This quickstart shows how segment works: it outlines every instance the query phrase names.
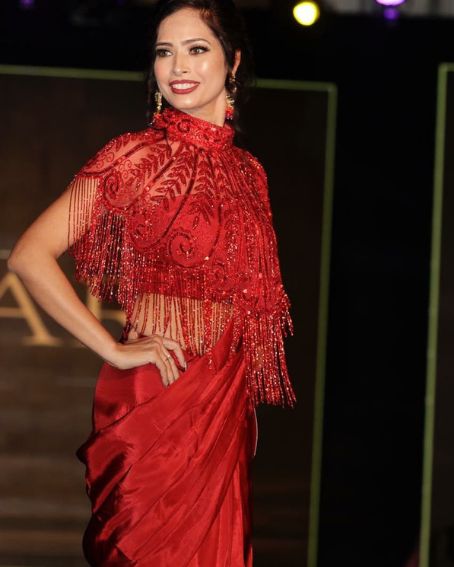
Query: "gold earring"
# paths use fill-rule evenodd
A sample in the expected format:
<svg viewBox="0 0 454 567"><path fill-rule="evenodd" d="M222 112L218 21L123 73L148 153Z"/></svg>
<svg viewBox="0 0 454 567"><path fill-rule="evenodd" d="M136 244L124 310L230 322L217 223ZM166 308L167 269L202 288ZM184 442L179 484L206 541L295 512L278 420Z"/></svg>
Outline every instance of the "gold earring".
<svg viewBox="0 0 454 567"><path fill-rule="evenodd" d="M158 114L161 112L162 102L162 93L158 90L156 90L155 93L155 98L156 110L154 114Z"/></svg>
<svg viewBox="0 0 454 567"><path fill-rule="evenodd" d="M231 90L231 94L227 91L226 98L226 104L227 102L226 111L226 119L230 120L233 119L235 96L237 89L236 80L234 75L231 72L229 75L229 85Z"/></svg>

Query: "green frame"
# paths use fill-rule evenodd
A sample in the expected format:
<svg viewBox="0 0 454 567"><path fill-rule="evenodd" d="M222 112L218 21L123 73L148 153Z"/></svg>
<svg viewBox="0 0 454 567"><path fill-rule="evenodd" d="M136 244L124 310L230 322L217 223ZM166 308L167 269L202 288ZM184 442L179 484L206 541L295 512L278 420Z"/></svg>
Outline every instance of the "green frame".
<svg viewBox="0 0 454 567"><path fill-rule="evenodd" d="M437 96L437 108L435 138L434 184L432 223L431 257L430 280L426 377L425 416L423 446L423 476L421 492L421 516L419 558L419 567L429 567L430 555L430 546L433 462L437 364L440 280L441 272L441 251L444 173L447 96L447 77L449 72L454 72L454 64L448 63L441 63L438 69Z"/></svg>
<svg viewBox="0 0 454 567"><path fill-rule="evenodd" d="M325 175L324 186L321 253L320 293L318 312L318 331L317 344L313 434L311 472L310 509L307 561L308 567L316 567L318 558L319 520L319 509L321 481L324 402L328 319L332 221L334 180L335 151L337 116L337 102L338 96L337 85L330 83L265 79L259 79L257 86L263 88L287 89L326 92L328 96L328 112L326 130Z"/></svg>
<svg viewBox="0 0 454 567"><path fill-rule="evenodd" d="M334 178L337 108L337 86L331 83L257 78L257 88L324 92L328 94L328 112L326 130L325 170L321 243L320 293L318 311L318 328L316 362L316 373L314 391L314 415L311 472L309 523L307 562L308 567L316 567L317 563L319 520L319 510L322 458L324 397L328 317L331 241ZM0 65L0 75L14 75L64 78L142 82L144 78L144 72L116 71L95 69L10 65Z"/></svg>

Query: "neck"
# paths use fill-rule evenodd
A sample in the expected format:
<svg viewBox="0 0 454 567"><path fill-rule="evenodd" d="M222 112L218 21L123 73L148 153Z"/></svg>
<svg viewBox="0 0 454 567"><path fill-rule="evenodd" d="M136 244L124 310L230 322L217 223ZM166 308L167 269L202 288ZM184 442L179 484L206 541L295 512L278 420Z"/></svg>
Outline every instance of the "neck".
<svg viewBox="0 0 454 567"><path fill-rule="evenodd" d="M158 129L165 129L168 137L172 139L178 139L199 146L209 149L226 149L233 145L233 139L235 132L232 126L225 121L222 125L216 124L197 115L191 114L171 106L165 108L162 112L155 114L151 126Z"/></svg>
<svg viewBox="0 0 454 567"><path fill-rule="evenodd" d="M190 109L192 110L176 109L193 117L210 123L216 126L223 127L225 123L225 108L220 111L214 110L214 112L205 110L205 111L196 110Z"/></svg>

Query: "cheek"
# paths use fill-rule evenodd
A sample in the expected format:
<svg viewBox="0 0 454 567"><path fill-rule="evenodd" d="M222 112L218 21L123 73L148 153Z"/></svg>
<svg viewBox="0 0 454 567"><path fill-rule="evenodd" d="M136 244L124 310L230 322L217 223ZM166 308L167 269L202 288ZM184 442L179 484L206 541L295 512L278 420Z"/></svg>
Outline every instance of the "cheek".
<svg viewBox="0 0 454 567"><path fill-rule="evenodd" d="M203 78L206 84L213 84L213 88L218 88L224 86L225 82L225 78L224 65L222 60L209 60L205 60L200 62L198 66L198 71L199 75Z"/></svg>
<svg viewBox="0 0 454 567"><path fill-rule="evenodd" d="M163 82L166 76L167 72L168 72L166 67L165 60L162 58L155 60L154 67L154 74L156 78L159 82Z"/></svg>

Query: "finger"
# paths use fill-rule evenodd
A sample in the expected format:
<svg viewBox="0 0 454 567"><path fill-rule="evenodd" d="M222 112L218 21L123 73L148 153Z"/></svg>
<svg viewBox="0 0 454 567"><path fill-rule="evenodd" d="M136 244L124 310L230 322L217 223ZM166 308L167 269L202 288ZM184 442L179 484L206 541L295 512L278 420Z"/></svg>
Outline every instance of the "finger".
<svg viewBox="0 0 454 567"><path fill-rule="evenodd" d="M167 386L174 381L174 373L172 367L170 363L171 355L166 351L162 345L159 340L155 340L156 335L153 339L151 351L151 362L157 365L161 373L163 385Z"/></svg>
<svg viewBox="0 0 454 567"><path fill-rule="evenodd" d="M166 370L166 377L168 382L171 383L174 377L172 368L170 362L171 355L165 349L162 344L158 344L155 346L156 354L161 360Z"/></svg>
<svg viewBox="0 0 454 567"><path fill-rule="evenodd" d="M128 337L125 341L125 343L129 344L130 343L134 343L138 342L143 341L143 338L132 338Z"/></svg>
<svg viewBox="0 0 454 567"><path fill-rule="evenodd" d="M170 383L168 379L168 364L167 366L160 356L155 358L157 359L152 361L157 367L160 372L161 376L161 379L164 386L168 386Z"/></svg>
<svg viewBox="0 0 454 567"><path fill-rule="evenodd" d="M169 339L164 339L164 344L167 349L174 351L176 356L182 367L187 368L187 364L184 355L181 345L176 341Z"/></svg>
<svg viewBox="0 0 454 567"><path fill-rule="evenodd" d="M169 367L169 372L170 378L172 382L176 380L179 376L179 373L177 367L173 358L167 349L163 348L162 351L162 355L164 358Z"/></svg>
<svg viewBox="0 0 454 567"><path fill-rule="evenodd" d="M179 377L179 372L175 362L173 359L174 358L170 358L168 359L167 359L170 365L172 374L172 381L176 381Z"/></svg>

